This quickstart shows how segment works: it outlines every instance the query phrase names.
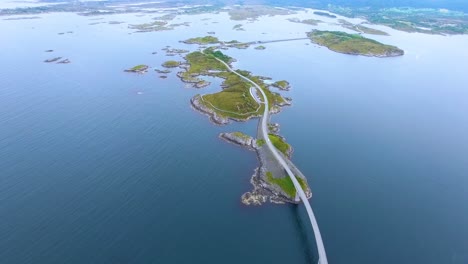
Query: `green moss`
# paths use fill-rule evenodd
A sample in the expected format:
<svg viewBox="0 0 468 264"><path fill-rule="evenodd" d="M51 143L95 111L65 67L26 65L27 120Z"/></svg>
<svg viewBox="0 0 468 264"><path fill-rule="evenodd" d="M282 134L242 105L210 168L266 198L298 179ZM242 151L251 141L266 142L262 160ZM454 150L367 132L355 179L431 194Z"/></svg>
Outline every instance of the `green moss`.
<svg viewBox="0 0 468 264"><path fill-rule="evenodd" d="M139 71L147 69L149 67L146 65L141 64L143 65L138 65L131 68L130 71Z"/></svg>
<svg viewBox="0 0 468 264"><path fill-rule="evenodd" d="M285 155L287 156L291 148L291 146L287 143L280 137L274 134L268 134L269 138L273 145L281 152Z"/></svg>
<svg viewBox="0 0 468 264"><path fill-rule="evenodd" d="M259 147L261 147L267 142L263 139L258 139L257 142L256 142Z"/></svg>
<svg viewBox="0 0 468 264"><path fill-rule="evenodd" d="M277 185L291 198L295 197L296 193L296 189L290 177L287 175L284 177L279 178L275 178L271 172L267 172L266 174L267 180L269 183ZM308 187L306 187L306 183L302 178L295 176L298 181L302 189L304 190Z"/></svg>
<svg viewBox="0 0 468 264"><path fill-rule="evenodd" d="M233 132L232 134L236 137L246 140L250 139L251 137L241 132Z"/></svg>
<svg viewBox="0 0 468 264"><path fill-rule="evenodd" d="M209 48L201 52L194 52L187 54L186 59L189 65L188 70L177 75L186 82L197 83L202 80L197 77L201 75L206 75L218 77L224 79L222 84L223 90L216 93L203 95L201 103L210 108L219 115L225 117L229 117L239 119L247 119L253 116L257 116L262 114L264 108L263 104L258 104L252 97L250 93L251 84L237 75L229 71L225 65L216 59L229 62L233 59L219 51ZM280 95L270 92L260 76L252 76L250 72L246 71L238 71L238 73L247 77L260 85L265 92L271 105L281 102L283 99Z"/></svg>
<svg viewBox="0 0 468 264"><path fill-rule="evenodd" d="M349 34L344 32L334 31L323 31L315 30L309 33L308 32L308 37L315 43L319 45L328 47L331 50L341 53L357 55L376 56L390 56L403 55L404 51L392 45L386 45L371 39L366 38L358 34Z"/></svg>
<svg viewBox="0 0 468 264"><path fill-rule="evenodd" d="M214 44L219 43L219 41L217 37L211 36L204 36L206 37L201 37L191 38L184 41L183 42L187 44L197 44L201 45L210 44Z"/></svg>
<svg viewBox="0 0 468 264"><path fill-rule="evenodd" d="M221 51L217 50L216 51L212 48L208 48L203 51L203 52L208 55L210 55L227 63L230 63L232 59L232 58L222 53Z"/></svg>
<svg viewBox="0 0 468 264"><path fill-rule="evenodd" d="M171 60L169 61L167 61L162 64L163 67L170 68L178 67L180 64L180 62Z"/></svg>

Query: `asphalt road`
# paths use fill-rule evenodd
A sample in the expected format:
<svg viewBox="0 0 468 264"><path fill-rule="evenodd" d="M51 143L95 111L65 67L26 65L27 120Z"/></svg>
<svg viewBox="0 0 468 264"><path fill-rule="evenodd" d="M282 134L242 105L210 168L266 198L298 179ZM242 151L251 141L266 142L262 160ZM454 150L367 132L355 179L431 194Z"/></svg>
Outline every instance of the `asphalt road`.
<svg viewBox="0 0 468 264"><path fill-rule="evenodd" d="M302 189L294 174L287 164L287 163L284 159L278 152L269 139L268 134L268 129L267 125L269 118L269 103L266 95L262 89L254 82L246 77L240 74L235 71L227 64L223 60L216 59L225 65L231 72L237 75L243 79L249 82L261 92L264 98L264 102L265 106L264 111L261 122L262 132L264 138L269 149L277 160L285 170L291 179L299 195L305 206L313 229L318 251L319 257L319 264L328 264L326 253L321 235L318 224L312 209L306 195Z"/></svg>

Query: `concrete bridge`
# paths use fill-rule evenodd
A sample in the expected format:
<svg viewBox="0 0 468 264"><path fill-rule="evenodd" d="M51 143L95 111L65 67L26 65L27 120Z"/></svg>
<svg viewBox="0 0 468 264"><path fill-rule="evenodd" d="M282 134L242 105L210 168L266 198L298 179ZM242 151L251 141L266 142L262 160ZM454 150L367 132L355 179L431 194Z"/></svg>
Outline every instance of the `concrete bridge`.
<svg viewBox="0 0 468 264"><path fill-rule="evenodd" d="M290 167L283 157L273 145L269 139L268 134L268 130L267 126L269 119L269 103L266 95L264 92L255 82L233 70L228 64L221 60L216 58L216 59L222 63L233 73L250 83L262 94L265 107L264 113L261 119L261 128L263 136L269 149L275 158L278 162L284 169L287 173L291 179L296 189L299 196L303 203L306 208L314 234L316 242L319 258L318 264L328 264L328 262L323 242L317 221L311 207L306 195L300 185ZM251 95L256 101L258 100L255 95L254 96L251 91Z"/></svg>

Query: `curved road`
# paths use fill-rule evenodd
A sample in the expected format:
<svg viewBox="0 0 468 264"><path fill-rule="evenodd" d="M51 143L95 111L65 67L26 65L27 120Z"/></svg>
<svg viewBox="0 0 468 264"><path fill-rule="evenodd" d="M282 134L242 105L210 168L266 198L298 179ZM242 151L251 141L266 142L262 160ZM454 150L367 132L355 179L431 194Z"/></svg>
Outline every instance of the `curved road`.
<svg viewBox="0 0 468 264"><path fill-rule="evenodd" d="M254 82L248 78L238 73L231 68L228 64L221 60L216 58L216 59L222 63L233 73L237 75L245 80L249 82L261 92L264 98L265 107L261 122L262 128L262 133L265 139L267 145L270 150L273 154L276 159L286 171L293 183L299 195L305 206L313 229L318 251L319 257L319 264L328 264L328 262L320 231L315 217L311 207L307 198L305 194L295 176L291 170L282 156L278 152L269 139L267 129L267 124L269 113L268 100L266 95L262 89Z"/></svg>

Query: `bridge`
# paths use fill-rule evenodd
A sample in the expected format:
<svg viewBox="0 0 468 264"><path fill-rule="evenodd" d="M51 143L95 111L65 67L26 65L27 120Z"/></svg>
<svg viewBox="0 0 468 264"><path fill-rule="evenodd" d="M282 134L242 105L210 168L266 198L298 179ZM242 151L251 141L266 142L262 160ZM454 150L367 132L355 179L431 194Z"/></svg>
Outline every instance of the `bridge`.
<svg viewBox="0 0 468 264"><path fill-rule="evenodd" d="M288 175L291 179L296 189L297 193L305 206L314 234L316 242L319 258L318 264L328 264L328 262L324 246L319 227L312 209L308 200L304 192L295 176L290 167L283 157L273 145L268 136L268 130L267 125L269 118L269 103L266 95L259 85L254 82L248 78L240 74L234 70L226 63L219 59L215 58L222 63L227 67L229 71L237 75L243 79L250 83L261 93L263 97L264 109L264 113L261 119L261 129L266 145L280 165L284 168ZM256 101L258 100L255 95L254 96L251 91L251 95Z"/></svg>
<svg viewBox="0 0 468 264"><path fill-rule="evenodd" d="M292 38L284 39L266 40L252 41L244 42L228 43L222 42L220 46L215 46L215 48L228 47L232 47L240 45L246 45L263 44L279 42L293 41L302 40L310 40L310 38L304 37L300 38Z"/></svg>

